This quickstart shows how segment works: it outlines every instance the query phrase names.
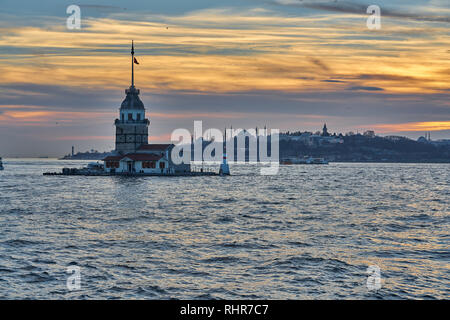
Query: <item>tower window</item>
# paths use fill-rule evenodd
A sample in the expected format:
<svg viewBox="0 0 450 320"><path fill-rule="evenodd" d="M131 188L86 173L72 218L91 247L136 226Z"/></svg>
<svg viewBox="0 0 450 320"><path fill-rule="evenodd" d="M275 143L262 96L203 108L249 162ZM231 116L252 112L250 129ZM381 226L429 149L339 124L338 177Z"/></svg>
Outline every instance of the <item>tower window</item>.
<svg viewBox="0 0 450 320"><path fill-rule="evenodd" d="M124 119L124 114L122 112L121 116L122 122Z"/></svg>
<svg viewBox="0 0 450 320"><path fill-rule="evenodd" d="M137 119L138 121L141 120L141 114L137 114Z"/></svg>
<svg viewBox="0 0 450 320"><path fill-rule="evenodd" d="M133 120L132 115L130 112L128 115L128 120L131 120L129 121Z"/></svg>

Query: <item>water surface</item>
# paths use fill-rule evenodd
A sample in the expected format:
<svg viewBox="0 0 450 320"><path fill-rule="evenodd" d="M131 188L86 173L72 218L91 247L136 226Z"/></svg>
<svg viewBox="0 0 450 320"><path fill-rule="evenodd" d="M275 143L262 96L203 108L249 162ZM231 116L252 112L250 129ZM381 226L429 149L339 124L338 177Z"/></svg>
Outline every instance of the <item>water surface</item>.
<svg viewBox="0 0 450 320"><path fill-rule="evenodd" d="M144 177L140 178L108 177L44 176L44 171L59 171L63 166L78 167L87 162L44 159L4 159L5 170L0 173L0 298L75 299L408 299L450 299L450 241L449 236L450 164L354 164L334 163L327 166L282 166L278 176L261 176L254 167L232 167L232 177ZM382 287L379 291L368 291L366 270L369 265L377 265L381 269ZM66 286L68 265L78 265L81 269L81 290L69 291Z"/></svg>

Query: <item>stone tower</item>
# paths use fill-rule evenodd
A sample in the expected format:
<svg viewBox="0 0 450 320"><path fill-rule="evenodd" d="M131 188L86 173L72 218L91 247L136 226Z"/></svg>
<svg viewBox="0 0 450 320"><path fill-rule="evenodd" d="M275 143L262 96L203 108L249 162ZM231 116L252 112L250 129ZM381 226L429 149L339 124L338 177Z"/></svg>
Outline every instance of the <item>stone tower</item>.
<svg viewBox="0 0 450 320"><path fill-rule="evenodd" d="M139 96L140 90L135 88L134 83L134 63L138 64L137 60L134 57L134 43L132 43L131 55L132 57L131 64L132 62L132 79L130 88L125 90L126 96L125 100L122 103L120 109L120 118L115 120L116 134L116 138L115 149L116 153L122 154L133 153L143 144L148 144L148 129L150 122L149 120L145 118L145 110L143 102L140 100Z"/></svg>

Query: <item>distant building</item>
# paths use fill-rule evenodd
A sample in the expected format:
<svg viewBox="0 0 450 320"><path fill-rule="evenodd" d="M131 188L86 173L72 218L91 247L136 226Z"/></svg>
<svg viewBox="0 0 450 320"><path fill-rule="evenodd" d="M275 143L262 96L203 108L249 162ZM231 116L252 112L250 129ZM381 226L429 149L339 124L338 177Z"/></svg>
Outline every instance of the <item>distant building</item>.
<svg viewBox="0 0 450 320"><path fill-rule="evenodd" d="M307 132L303 133L299 134L301 135L295 135L285 134L283 133L279 135L279 140L282 141L297 141L302 142L305 144L309 144L310 142L310 138L312 134L313 133Z"/></svg>
<svg viewBox="0 0 450 320"><path fill-rule="evenodd" d="M280 141L297 141L309 146L319 146L327 144L341 144L345 142L342 136L330 135L325 124L323 128L322 133L319 131L315 133L307 132L294 134L290 134L282 133L279 137Z"/></svg>
<svg viewBox="0 0 450 320"><path fill-rule="evenodd" d="M391 135L389 136L385 136L385 140L386 139L396 142L399 141L410 140L406 137L400 136Z"/></svg>
<svg viewBox="0 0 450 320"><path fill-rule="evenodd" d="M362 134L366 137L373 138L376 136L374 131L370 130L366 131Z"/></svg>
<svg viewBox="0 0 450 320"><path fill-rule="evenodd" d="M322 132L322 136L326 137L330 136L330 133L329 135L328 130L325 122Z"/></svg>
<svg viewBox="0 0 450 320"><path fill-rule="evenodd" d="M450 139L439 139L441 140L428 141L432 144L436 146L450 146Z"/></svg>
<svg viewBox="0 0 450 320"><path fill-rule="evenodd" d="M134 44L132 44L131 54L132 58L132 79L130 88L125 91L126 97L122 103L119 112L119 119L115 119L116 134L115 149L113 154L103 159L104 163L104 171L111 173L146 173L165 174L185 172L190 172L190 164L184 164L178 165L174 164L171 158L171 152L174 144L148 144L148 129L150 122L146 117L144 104L139 97L140 90L134 87L134 63L138 63L134 56Z"/></svg>

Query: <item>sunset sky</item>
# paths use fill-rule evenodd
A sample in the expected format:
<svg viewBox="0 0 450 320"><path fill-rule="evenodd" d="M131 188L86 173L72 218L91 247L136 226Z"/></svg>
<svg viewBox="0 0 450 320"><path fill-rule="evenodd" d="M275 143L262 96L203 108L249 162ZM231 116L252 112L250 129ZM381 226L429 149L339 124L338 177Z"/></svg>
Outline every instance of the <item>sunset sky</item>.
<svg viewBox="0 0 450 320"><path fill-rule="evenodd" d="M118 109L130 84L130 43L134 38L136 55L140 64L135 68L135 80L150 119L150 142L168 142L172 130L179 128L193 129L193 120L202 120L204 129L230 127L252 128L266 126L283 130L319 131L326 122L330 132L340 132L374 130L381 135L404 135L415 139L430 130L432 139L450 138L450 0L394 1L372 1L245 0L217 1L203 0L127 1L101 0L77 2L58 0L40 1L0 0L0 156L59 156L69 153L73 144L78 152L93 149L108 151L114 148L114 119L118 117ZM80 5L82 18L80 31L66 29L66 8L71 4ZM371 4L380 5L382 15L382 30L368 30L366 9Z"/></svg>

